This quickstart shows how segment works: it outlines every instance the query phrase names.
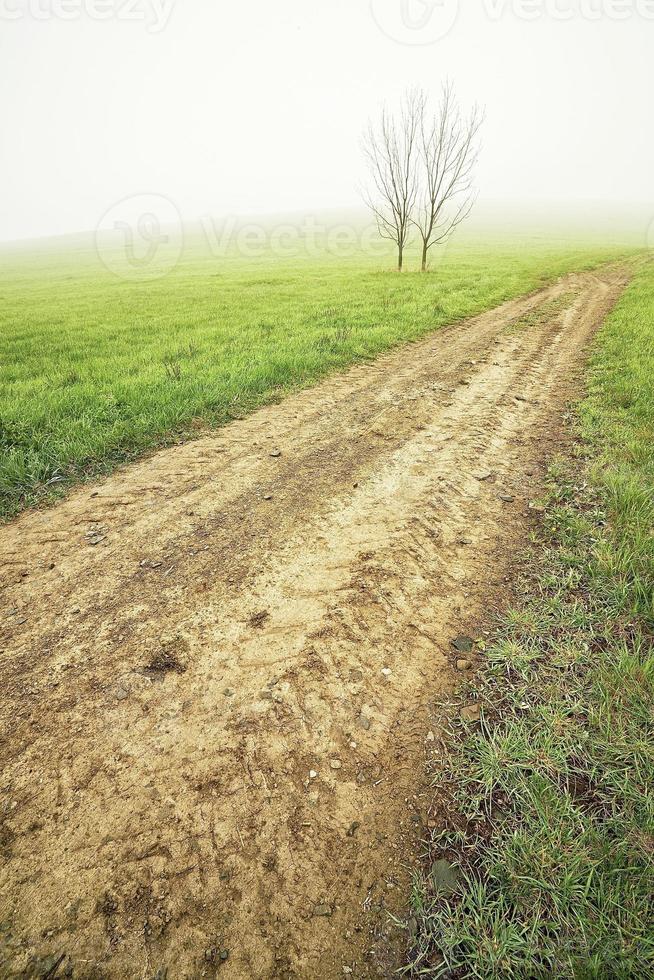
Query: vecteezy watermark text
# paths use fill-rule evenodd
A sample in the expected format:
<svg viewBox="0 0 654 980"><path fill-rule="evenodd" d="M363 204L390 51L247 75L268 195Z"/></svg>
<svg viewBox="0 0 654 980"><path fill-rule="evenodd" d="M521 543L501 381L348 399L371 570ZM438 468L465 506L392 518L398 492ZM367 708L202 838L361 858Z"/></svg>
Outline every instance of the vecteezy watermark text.
<svg viewBox="0 0 654 980"><path fill-rule="evenodd" d="M509 17L529 22L548 19L554 21L565 22L577 19L593 22L602 20L615 21L625 21L632 18L639 18L648 21L654 21L654 0L482 0L480 7L483 16L490 21L497 22ZM370 10L375 23L386 36L404 45L429 45L444 38L454 27L459 14L460 0L370 0Z"/></svg>
<svg viewBox="0 0 654 980"><path fill-rule="evenodd" d="M606 20L621 21L636 16L649 20L654 20L654 0L483 0L484 9L490 20L498 20L509 14L523 20L531 20L548 19L562 21L567 21L577 18L590 21Z"/></svg>
<svg viewBox="0 0 654 980"><path fill-rule="evenodd" d="M54 20L71 21L86 19L94 21L105 21L112 20L141 23L145 25L149 33L159 33L165 29L171 16L174 0L0 0L0 21L17 21L30 19L38 21L50 21Z"/></svg>
<svg viewBox="0 0 654 980"><path fill-rule="evenodd" d="M247 258L258 258L267 254L282 258L290 258L301 255L316 258L329 254L341 258L349 258L361 253L380 256L387 252L388 246L380 236L375 223L359 226L343 223L329 224L319 221L312 215L306 215L297 224L285 223L272 224L246 223L233 215L219 221L207 215L200 220L210 253L215 257L224 257L231 253Z"/></svg>
<svg viewBox="0 0 654 980"><path fill-rule="evenodd" d="M328 256L342 260L364 255L382 259L388 256L388 242L381 238L376 223L330 223L308 213L295 223L270 221L265 223L247 222L233 214L219 220L208 215L201 218L198 239L195 225L184 227L178 207L168 198L159 194L146 193L127 197L111 206L96 225L95 246L98 257L107 269L121 279L141 281L163 278L176 268L184 252L186 236L189 230L201 254L203 248L215 259L235 257L256 261L261 258L272 257L283 260L296 258L323 259Z"/></svg>

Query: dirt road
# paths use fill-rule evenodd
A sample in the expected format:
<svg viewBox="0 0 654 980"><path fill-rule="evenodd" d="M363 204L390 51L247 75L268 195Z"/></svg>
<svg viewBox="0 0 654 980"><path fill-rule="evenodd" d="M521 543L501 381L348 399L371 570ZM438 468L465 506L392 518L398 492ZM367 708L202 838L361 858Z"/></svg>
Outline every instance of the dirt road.
<svg viewBox="0 0 654 980"><path fill-rule="evenodd" d="M589 339L625 283L625 272L615 267L577 276L343 374L191 444L168 449L72 495L53 509L27 513L1 531L0 697L2 712L0 824L0 976L225 978L388 976L406 942L385 913L406 910L407 865L426 830L431 797L423 776L425 756L438 745L433 706L460 680L451 638L477 630L506 597L504 578L530 524L529 501L537 497Z"/></svg>

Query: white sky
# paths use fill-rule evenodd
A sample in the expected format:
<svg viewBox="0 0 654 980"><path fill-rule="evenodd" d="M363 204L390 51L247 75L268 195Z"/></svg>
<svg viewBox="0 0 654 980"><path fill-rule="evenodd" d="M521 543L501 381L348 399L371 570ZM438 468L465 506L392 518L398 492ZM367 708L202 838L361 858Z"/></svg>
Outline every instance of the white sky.
<svg viewBox="0 0 654 980"><path fill-rule="evenodd" d="M359 205L357 186L363 174L360 147L361 128L385 99L394 99L410 84L436 90L448 75L464 103L478 99L488 111L478 181L482 200L642 202L654 211L654 0L462 0L452 29L435 43L414 44L444 30L456 11L457 0L431 0L433 11L418 0L37 0L0 0L0 240L92 229L116 202L131 195L160 194L171 200L185 220L208 214L311 210ZM390 33L412 43L400 43L383 33L377 21Z"/></svg>

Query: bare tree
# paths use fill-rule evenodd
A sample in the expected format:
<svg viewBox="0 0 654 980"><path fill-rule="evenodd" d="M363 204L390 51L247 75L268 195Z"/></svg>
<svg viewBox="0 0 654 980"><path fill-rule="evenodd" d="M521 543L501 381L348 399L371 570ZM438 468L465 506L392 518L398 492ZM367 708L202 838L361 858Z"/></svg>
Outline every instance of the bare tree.
<svg viewBox="0 0 654 980"><path fill-rule="evenodd" d="M420 120L417 141L419 149L420 169L416 213L413 223L418 230L422 243L421 271L426 271L429 251L432 246L444 243L470 213L476 197L473 187L474 172L480 149L478 137L483 120L483 112L475 105L468 117L463 117L450 82L443 86L440 103L436 114L430 113L426 96L421 92L416 95L416 103L420 108Z"/></svg>
<svg viewBox="0 0 654 980"><path fill-rule="evenodd" d="M417 91L409 91L405 97L399 117L395 118L384 108L378 126L370 124L364 138L364 151L371 174L372 185L369 191L363 192L366 202L375 215L380 235L394 242L398 251L398 271L402 272L405 248L409 238L418 188L417 169L420 125L424 115L424 95Z"/></svg>

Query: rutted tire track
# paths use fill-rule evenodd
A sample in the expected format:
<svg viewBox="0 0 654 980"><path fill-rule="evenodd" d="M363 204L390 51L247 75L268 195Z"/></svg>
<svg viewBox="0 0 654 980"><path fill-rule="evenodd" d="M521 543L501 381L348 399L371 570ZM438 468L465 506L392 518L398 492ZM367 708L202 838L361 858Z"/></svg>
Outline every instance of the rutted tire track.
<svg viewBox="0 0 654 980"><path fill-rule="evenodd" d="M221 975L239 977L342 977L348 963L358 975L386 975L401 947L382 910L402 906L406 861L424 829L428 803L420 777L433 703L456 682L449 641L500 600L512 552L524 536L528 501L538 495L541 466L556 443L558 418L573 388L588 340L624 285L624 271L611 268L573 277L300 393L195 443L161 452L46 511L28 513L0 531L2 614L0 625L3 737L0 901L5 973L16 976L34 957L63 956L59 971L72 963L75 977L148 977L167 967L169 978ZM523 326L511 325L539 308L544 313Z"/></svg>

